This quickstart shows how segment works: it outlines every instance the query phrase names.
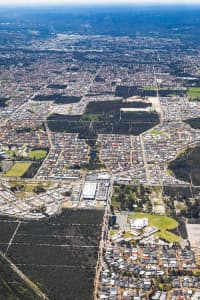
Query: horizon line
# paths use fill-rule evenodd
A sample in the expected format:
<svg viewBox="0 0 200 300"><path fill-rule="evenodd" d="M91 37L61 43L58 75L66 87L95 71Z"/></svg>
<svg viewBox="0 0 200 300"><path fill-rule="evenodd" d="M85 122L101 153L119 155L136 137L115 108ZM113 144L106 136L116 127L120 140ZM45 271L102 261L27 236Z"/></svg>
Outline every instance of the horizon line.
<svg viewBox="0 0 200 300"><path fill-rule="evenodd" d="M145 1L145 0L139 3L132 3L128 1L126 2L121 1L119 2L99 2L93 3L85 1L83 2L65 3L52 0L54 1L50 3L49 3L41 1L39 2L36 1L31 3L32 2L26 3L28 2L14 3L0 3L0 7L6 8L25 7L55 7L75 7L79 6L80 7L84 7L107 6L117 7L118 6L138 6L136 7L143 6L149 6L147 7L156 6L200 6L200 1L177 1L177 2L172 0L168 1L167 0L163 2L155 1Z"/></svg>

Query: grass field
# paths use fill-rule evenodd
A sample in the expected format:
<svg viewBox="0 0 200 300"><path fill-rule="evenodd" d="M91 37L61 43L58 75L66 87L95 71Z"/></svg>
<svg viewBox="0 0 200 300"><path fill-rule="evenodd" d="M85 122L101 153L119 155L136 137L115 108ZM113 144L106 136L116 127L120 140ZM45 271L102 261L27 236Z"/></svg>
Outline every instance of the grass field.
<svg viewBox="0 0 200 300"><path fill-rule="evenodd" d="M193 98L200 97L200 87L191 87L188 89L187 96L192 98L195 97Z"/></svg>
<svg viewBox="0 0 200 300"><path fill-rule="evenodd" d="M81 117L81 121L95 121L99 119L100 115L101 114L96 113L92 114L94 113L87 113L83 114L83 116Z"/></svg>
<svg viewBox="0 0 200 300"><path fill-rule="evenodd" d="M166 170L168 175L173 176L174 176L174 172L172 170L168 169Z"/></svg>
<svg viewBox="0 0 200 300"><path fill-rule="evenodd" d="M38 160L43 159L46 157L47 153L47 151L45 150L34 150L30 152L29 152L28 156L30 159L34 159Z"/></svg>
<svg viewBox="0 0 200 300"><path fill-rule="evenodd" d="M28 170L32 163L28 162L16 162L5 174L4 172L4 176L9 177L22 177L26 172Z"/></svg>
<svg viewBox="0 0 200 300"><path fill-rule="evenodd" d="M160 232L156 233L156 237L157 236L162 239L166 240L170 243L179 242L180 240L179 236L177 236L177 235L166 230L161 230Z"/></svg>
<svg viewBox="0 0 200 300"><path fill-rule="evenodd" d="M8 155L12 155L16 153L16 151L14 150L7 150L4 152Z"/></svg>
<svg viewBox="0 0 200 300"><path fill-rule="evenodd" d="M158 135L162 136L166 135L164 132L157 130L154 129L149 132L149 133L153 135Z"/></svg>
<svg viewBox="0 0 200 300"><path fill-rule="evenodd" d="M165 91L172 90L170 91L183 90L180 88L172 87L168 88L170 87L159 87L159 90L164 91ZM157 90L157 87L155 86L143 86L143 89L148 90Z"/></svg>
<svg viewBox="0 0 200 300"><path fill-rule="evenodd" d="M134 238L134 235L129 232L125 232L123 236L125 238L131 238L129 237Z"/></svg>
<svg viewBox="0 0 200 300"><path fill-rule="evenodd" d="M22 180L17 179L16 181L11 181L10 184L11 188L16 187L18 191L23 191L21 192L28 193L33 192L35 188L41 187L45 189L47 189L52 186L50 182L47 181L39 183L37 182L29 182Z"/></svg>
<svg viewBox="0 0 200 300"><path fill-rule="evenodd" d="M111 236L115 235L118 231L119 230L113 229L109 231L110 236Z"/></svg>
<svg viewBox="0 0 200 300"><path fill-rule="evenodd" d="M172 218L166 216L147 214L149 213L134 213L129 216L136 218L140 218L147 217L149 221L149 225L152 226L154 226L160 229L160 232L156 233L157 236L166 240L171 243L180 241L180 238L175 234L168 231L168 230L177 228L178 226L178 222Z"/></svg>

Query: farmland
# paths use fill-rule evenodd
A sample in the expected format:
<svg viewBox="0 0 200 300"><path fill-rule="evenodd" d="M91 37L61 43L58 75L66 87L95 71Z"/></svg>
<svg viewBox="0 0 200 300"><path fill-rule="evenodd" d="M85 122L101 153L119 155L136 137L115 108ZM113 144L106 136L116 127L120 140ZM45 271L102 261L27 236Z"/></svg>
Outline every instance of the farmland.
<svg viewBox="0 0 200 300"><path fill-rule="evenodd" d="M101 231L101 224L104 211L82 210L65 210L62 214L42 221L19 221L15 219L6 219L1 216L0 223L0 250L5 251L17 225L20 225L12 243L7 252L9 259L44 292L50 299L63 300L79 299L88 300L92 299L94 277L100 237Z"/></svg>

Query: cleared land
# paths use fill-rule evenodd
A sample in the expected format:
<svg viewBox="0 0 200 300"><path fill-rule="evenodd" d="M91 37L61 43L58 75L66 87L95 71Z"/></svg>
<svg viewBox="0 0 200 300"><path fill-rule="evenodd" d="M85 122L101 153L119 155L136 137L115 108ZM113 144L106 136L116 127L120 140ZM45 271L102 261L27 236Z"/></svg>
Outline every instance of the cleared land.
<svg viewBox="0 0 200 300"><path fill-rule="evenodd" d="M200 224L187 224L188 239L189 239L192 246L199 247L200 245Z"/></svg>
<svg viewBox="0 0 200 300"><path fill-rule="evenodd" d="M28 156L30 159L34 159L38 160L43 159L46 157L47 153L47 151L45 150L34 150L30 152L29 152Z"/></svg>
<svg viewBox="0 0 200 300"><path fill-rule="evenodd" d="M168 231L174 229L178 227L178 222L172 218L165 216L158 215L154 215L147 213L134 213L129 216L136 218L144 218L144 217L148 218L150 227L151 226L154 226L160 229L160 232L156 233L157 236L161 238L170 242L177 242L181 239L178 236L173 233Z"/></svg>
<svg viewBox="0 0 200 300"><path fill-rule="evenodd" d="M9 177L22 177L28 170L32 164L31 162L16 162L4 175L4 176Z"/></svg>

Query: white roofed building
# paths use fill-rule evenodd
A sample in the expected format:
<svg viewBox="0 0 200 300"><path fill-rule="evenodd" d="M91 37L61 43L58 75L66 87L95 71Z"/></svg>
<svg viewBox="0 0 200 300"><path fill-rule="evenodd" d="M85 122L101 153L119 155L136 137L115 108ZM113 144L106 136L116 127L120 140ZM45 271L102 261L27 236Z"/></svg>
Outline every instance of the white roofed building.
<svg viewBox="0 0 200 300"><path fill-rule="evenodd" d="M138 218L134 219L130 219L130 225L131 229L137 229L139 230L144 228L144 227L148 226L148 218Z"/></svg>
<svg viewBox="0 0 200 300"><path fill-rule="evenodd" d="M93 182L85 182L85 183L82 194L82 198L85 200L94 200L95 198L97 187L97 183Z"/></svg>

